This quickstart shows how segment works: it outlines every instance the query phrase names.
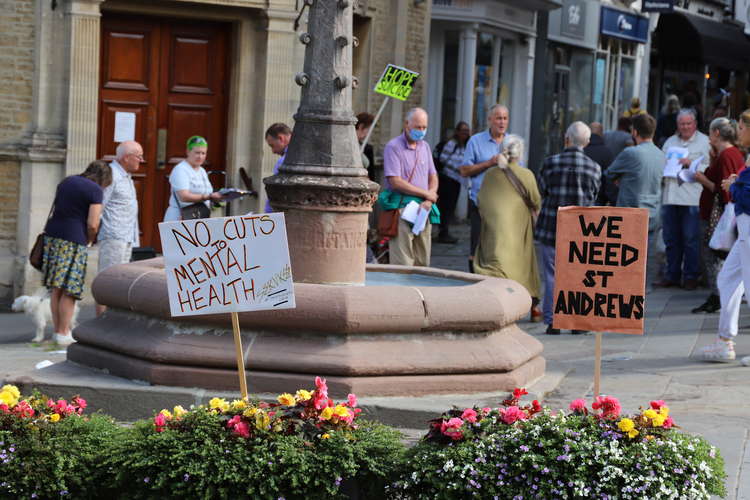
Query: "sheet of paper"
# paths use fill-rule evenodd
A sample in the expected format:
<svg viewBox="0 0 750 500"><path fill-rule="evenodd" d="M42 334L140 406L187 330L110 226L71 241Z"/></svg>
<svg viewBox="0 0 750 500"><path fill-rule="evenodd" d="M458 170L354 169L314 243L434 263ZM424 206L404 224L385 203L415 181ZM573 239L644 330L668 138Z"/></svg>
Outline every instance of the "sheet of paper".
<svg viewBox="0 0 750 500"><path fill-rule="evenodd" d="M115 112L114 142L120 143L126 141L135 140L135 136L136 114L128 112Z"/></svg>
<svg viewBox="0 0 750 500"><path fill-rule="evenodd" d="M670 147L667 151L666 157L667 159L664 169L663 176L668 177L676 178L683 166L679 162L680 159L688 157L689 152L686 148L676 147Z"/></svg>
<svg viewBox="0 0 750 500"><path fill-rule="evenodd" d="M419 209L419 204L414 201L410 201L402 210L401 213L401 218L407 222L414 223L417 217Z"/></svg>
<svg viewBox="0 0 750 500"><path fill-rule="evenodd" d="M678 185L680 186L684 183L692 183L696 182L695 175L703 160L705 156L701 155L692 162L689 168L684 168L680 170L677 176Z"/></svg>
<svg viewBox="0 0 750 500"><path fill-rule="evenodd" d="M418 235L424 230L428 216L429 216L429 211L419 207L416 218L413 224L412 231L413 234Z"/></svg>

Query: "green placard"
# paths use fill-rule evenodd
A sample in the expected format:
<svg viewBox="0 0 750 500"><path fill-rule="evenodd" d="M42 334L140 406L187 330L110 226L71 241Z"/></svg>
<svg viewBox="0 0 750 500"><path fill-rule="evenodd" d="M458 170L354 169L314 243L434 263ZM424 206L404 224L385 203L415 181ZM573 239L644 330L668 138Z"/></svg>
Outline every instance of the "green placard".
<svg viewBox="0 0 750 500"><path fill-rule="evenodd" d="M419 75L419 73L392 64L388 64L381 77L376 84L374 90L379 93L399 100L404 101L408 98Z"/></svg>

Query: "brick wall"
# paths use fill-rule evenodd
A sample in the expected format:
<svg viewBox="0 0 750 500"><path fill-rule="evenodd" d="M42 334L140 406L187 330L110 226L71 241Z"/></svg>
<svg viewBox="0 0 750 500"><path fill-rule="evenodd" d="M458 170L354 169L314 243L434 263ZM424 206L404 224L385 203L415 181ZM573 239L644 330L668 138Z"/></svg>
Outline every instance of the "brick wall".
<svg viewBox="0 0 750 500"><path fill-rule="evenodd" d="M11 248L16 238L16 228L18 205L18 197L20 190L20 167L18 162L14 160L6 161L0 160L0 248Z"/></svg>
<svg viewBox="0 0 750 500"><path fill-rule="evenodd" d="M3 118L0 122L0 142L15 141L30 126L31 116L34 69L34 0L0 0L0 71L0 107L3 111Z"/></svg>

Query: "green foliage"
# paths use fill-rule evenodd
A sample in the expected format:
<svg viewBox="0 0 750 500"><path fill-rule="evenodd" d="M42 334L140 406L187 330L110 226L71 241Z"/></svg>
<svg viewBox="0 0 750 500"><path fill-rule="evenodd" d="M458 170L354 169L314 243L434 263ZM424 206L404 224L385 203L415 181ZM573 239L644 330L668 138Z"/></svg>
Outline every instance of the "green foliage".
<svg viewBox="0 0 750 500"><path fill-rule="evenodd" d="M112 445L122 431L109 416L95 414L89 417L73 415L54 423L38 422L34 424L19 420L12 426L8 420L0 431L0 498L59 498L67 496L78 499L100 498L98 488L107 481L108 471L101 466L101 457Z"/></svg>
<svg viewBox="0 0 750 500"><path fill-rule="evenodd" d="M380 498L385 484L393 479L403 450L398 432L379 424L365 423L352 432L331 432L328 439L307 440L300 436L283 434L245 438L234 435L226 429L226 419L215 412L196 410L185 415L179 429L167 428L157 433L151 420L138 422L116 445L105 465L116 472L113 487L122 498L189 498L202 499L239 498L302 499L325 498L346 498L345 488L353 481L372 492L370 498Z"/></svg>
<svg viewBox="0 0 750 500"><path fill-rule="evenodd" d="M588 415L552 415L546 411L534 418L509 425L498 423L469 439L446 444L424 440L408 452L401 479L388 489L392 498L426 499L503 498L623 498L677 498L708 499L711 494L724 495L724 465L717 449L709 445L703 438L674 431L648 438L640 437L633 439L611 430L611 424Z"/></svg>

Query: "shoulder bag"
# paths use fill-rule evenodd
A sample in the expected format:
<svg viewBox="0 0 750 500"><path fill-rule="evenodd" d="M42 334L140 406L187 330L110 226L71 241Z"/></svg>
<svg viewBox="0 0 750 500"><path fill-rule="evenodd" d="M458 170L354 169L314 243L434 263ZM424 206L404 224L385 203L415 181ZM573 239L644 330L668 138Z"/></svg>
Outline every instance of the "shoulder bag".
<svg viewBox="0 0 750 500"><path fill-rule="evenodd" d="M531 215L535 222L536 217L535 212L536 208L532 200L528 191L521 181L508 165L499 167L505 174L508 180L520 196L529 210Z"/></svg>
<svg viewBox="0 0 750 500"><path fill-rule="evenodd" d="M188 220L209 218L211 214L211 211L207 205L203 202L194 203L180 208L180 203L175 191L173 190L173 195L177 203L178 208L179 208L182 220Z"/></svg>
<svg viewBox="0 0 750 500"><path fill-rule="evenodd" d="M45 234L44 231L38 235L34 244L31 249L29 256L29 262L32 267L40 271L42 270L43 264L44 236ZM51 218L54 211L54 202L47 217L47 222Z"/></svg>
<svg viewBox="0 0 750 500"><path fill-rule="evenodd" d="M378 233L382 237L394 237L398 235L398 227L400 214L400 210L398 209L386 210L381 211L378 217L377 226ZM418 162L418 148L415 152L415 164L407 180L410 183L416 170ZM404 198L402 194L401 199Z"/></svg>

